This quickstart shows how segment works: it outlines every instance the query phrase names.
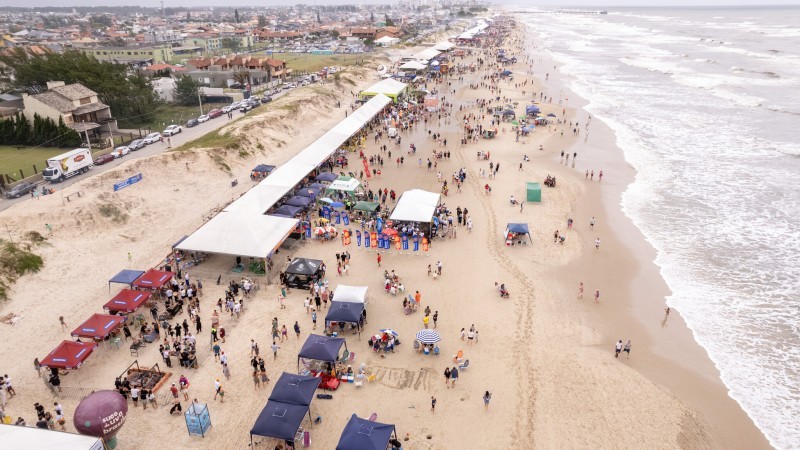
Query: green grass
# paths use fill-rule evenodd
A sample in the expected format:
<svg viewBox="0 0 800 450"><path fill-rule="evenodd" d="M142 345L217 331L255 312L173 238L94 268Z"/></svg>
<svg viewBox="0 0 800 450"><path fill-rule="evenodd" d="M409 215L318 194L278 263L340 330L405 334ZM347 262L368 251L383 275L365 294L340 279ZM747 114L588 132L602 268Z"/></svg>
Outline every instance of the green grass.
<svg viewBox="0 0 800 450"><path fill-rule="evenodd" d="M301 53L272 53L265 51L255 54L259 56L269 56L275 59L286 60L288 68L292 69L294 73L311 72L315 72L320 70L324 67L339 66L347 66L355 64L357 61L370 58L372 55L368 53L360 54L344 54L322 55L316 55Z"/></svg>
<svg viewBox="0 0 800 450"><path fill-rule="evenodd" d="M173 151L184 151L199 148L237 148L239 145L243 137L242 135L235 136L229 133L221 134L219 130L214 130L194 140L188 142L172 150Z"/></svg>
<svg viewBox="0 0 800 450"><path fill-rule="evenodd" d="M38 172L41 172L46 166L46 159L70 150L69 148L43 147L23 147L21 150L14 146L0 146L0 174L7 174L16 180L20 179L20 175L19 170L22 169L25 178L34 174L33 165L35 164Z"/></svg>

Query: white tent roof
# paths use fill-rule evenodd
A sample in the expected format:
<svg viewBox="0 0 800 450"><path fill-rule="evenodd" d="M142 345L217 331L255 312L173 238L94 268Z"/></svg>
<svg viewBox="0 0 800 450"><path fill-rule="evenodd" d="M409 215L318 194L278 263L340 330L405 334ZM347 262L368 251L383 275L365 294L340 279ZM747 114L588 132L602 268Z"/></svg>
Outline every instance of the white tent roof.
<svg viewBox="0 0 800 450"><path fill-rule="evenodd" d="M373 94L398 95L402 93L407 88L407 84L403 83L391 78L386 78L374 84L368 88L362 91L362 94Z"/></svg>
<svg viewBox="0 0 800 450"><path fill-rule="evenodd" d="M416 53L411 57L416 60L428 61L438 56L441 52L433 48L429 48Z"/></svg>
<svg viewBox="0 0 800 450"><path fill-rule="evenodd" d="M223 210L227 212L246 212L256 214L264 214L284 196L292 189L288 186L272 186L259 183Z"/></svg>
<svg viewBox="0 0 800 450"><path fill-rule="evenodd" d="M304 163L298 161L293 158L279 167L267 176L264 180L259 183L268 186L279 186L292 188L305 178L310 172L316 169L317 165Z"/></svg>
<svg viewBox="0 0 800 450"><path fill-rule="evenodd" d="M423 63L416 61L409 61L400 66L399 69L404 70L421 70L426 68L427 66Z"/></svg>
<svg viewBox="0 0 800 450"><path fill-rule="evenodd" d="M391 220L409 221L418 222L430 222L439 203L440 194L414 189L403 193L391 215Z"/></svg>
<svg viewBox="0 0 800 450"><path fill-rule="evenodd" d="M103 446L102 442L99 438L65 432L29 427L2 424L0 427L0 440L5 448L49 450L103 450Z"/></svg>
<svg viewBox="0 0 800 450"><path fill-rule="evenodd" d="M455 47L455 44L452 43L447 41L444 41L437 44L432 47L433 48L439 51L444 52L449 50Z"/></svg>
<svg viewBox="0 0 800 450"><path fill-rule="evenodd" d="M333 298L337 301L357 303L365 304L369 298L367 296L368 286L356 286L338 285L334 292Z"/></svg>
<svg viewBox="0 0 800 450"><path fill-rule="evenodd" d="M288 218L258 214L248 211L222 211L175 247L181 250L223 254L262 258L269 256L286 238L298 223L297 219Z"/></svg>
<svg viewBox="0 0 800 450"><path fill-rule="evenodd" d="M396 42L397 42L401 39L388 36L384 36L374 41L376 42L374 43L385 44L390 44Z"/></svg>
<svg viewBox="0 0 800 450"><path fill-rule="evenodd" d="M337 190L341 191L352 192L356 190L360 185L359 180L352 177L346 180L338 179L333 181L325 190Z"/></svg>

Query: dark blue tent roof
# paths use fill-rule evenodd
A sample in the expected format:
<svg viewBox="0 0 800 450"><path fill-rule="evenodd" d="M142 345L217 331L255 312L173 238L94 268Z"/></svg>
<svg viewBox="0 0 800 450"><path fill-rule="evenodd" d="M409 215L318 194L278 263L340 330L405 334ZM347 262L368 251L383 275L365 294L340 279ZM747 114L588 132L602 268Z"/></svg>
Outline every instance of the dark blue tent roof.
<svg viewBox="0 0 800 450"><path fill-rule="evenodd" d="M137 279L142 276L146 272L135 270L122 270L112 278L109 281L109 289L111 283L125 284L130 285Z"/></svg>
<svg viewBox="0 0 800 450"><path fill-rule="evenodd" d="M395 426L391 424L384 424L360 418L353 414L344 429L335 450L386 450L395 430Z"/></svg>
<svg viewBox="0 0 800 450"><path fill-rule="evenodd" d="M325 320L328 321L355 323L359 322L361 316L364 309L364 304L360 303L346 302L332 301Z"/></svg>
<svg viewBox="0 0 800 450"><path fill-rule="evenodd" d="M309 205L312 201L312 199L306 197L300 196L293 196L283 204L298 207L304 207Z"/></svg>
<svg viewBox="0 0 800 450"><path fill-rule="evenodd" d="M275 168L276 167L272 165L260 164L253 168L252 171L253 172L269 173L272 172Z"/></svg>
<svg viewBox="0 0 800 450"><path fill-rule="evenodd" d="M306 197L313 199L314 198L319 195L320 191L320 188L312 187L306 187L301 189L297 192L297 196Z"/></svg>
<svg viewBox="0 0 800 450"><path fill-rule="evenodd" d="M308 405L296 405L272 401L270 400L259 415L253 427L250 432L251 436L255 435L293 441L298 430L305 416L309 410Z"/></svg>
<svg viewBox="0 0 800 450"><path fill-rule="evenodd" d="M320 189L328 187L327 186L327 185L322 183L316 182L318 183L313 183L308 186L308 188L314 189L316 188Z"/></svg>
<svg viewBox="0 0 800 450"><path fill-rule="evenodd" d="M339 352L342 346L345 345L345 339L329 337L319 335L311 334L306 341L298 354L298 358L302 358L333 362L339 356Z"/></svg>
<svg viewBox="0 0 800 450"><path fill-rule="evenodd" d="M527 223L509 223L507 226L508 231L521 234L529 234L529 230L528 225Z"/></svg>
<svg viewBox="0 0 800 450"><path fill-rule="evenodd" d="M295 206L287 205L284 204L275 210L274 213L276 215L280 215L288 217L294 217L304 208Z"/></svg>
<svg viewBox="0 0 800 450"><path fill-rule="evenodd" d="M331 172L323 172L318 175L315 179L317 181L324 181L331 182L337 179L338 179L338 175L335 174Z"/></svg>
<svg viewBox="0 0 800 450"><path fill-rule="evenodd" d="M526 112L530 112L535 111L537 112L541 110L540 109L538 106L534 105L527 105L526 108Z"/></svg>
<svg viewBox="0 0 800 450"><path fill-rule="evenodd" d="M276 382L272 392L269 397L270 401L293 404L304 406L310 405L315 395L315 391L319 385L321 378L307 376L296 375L284 372Z"/></svg>

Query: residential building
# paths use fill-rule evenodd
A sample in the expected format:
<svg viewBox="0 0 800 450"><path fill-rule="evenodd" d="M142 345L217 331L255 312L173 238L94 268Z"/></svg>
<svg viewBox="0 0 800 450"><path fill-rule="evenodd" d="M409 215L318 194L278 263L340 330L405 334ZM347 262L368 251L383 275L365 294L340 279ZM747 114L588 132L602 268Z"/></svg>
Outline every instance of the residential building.
<svg viewBox="0 0 800 450"><path fill-rule="evenodd" d="M187 63L187 74L202 84L211 87L228 87L235 84L237 73L247 71L250 82L256 85L278 80L285 80L292 70L287 68L285 61L270 58L254 57L247 55L190 59Z"/></svg>
<svg viewBox="0 0 800 450"><path fill-rule="evenodd" d="M35 113L44 118L49 118L58 123L61 118L67 126L79 132L90 131L117 131L116 119L112 117L110 107L99 101L97 93L78 83L67 85L62 81L56 82L48 82L47 86L48 90L42 93L33 95L23 94L24 115L32 124Z"/></svg>
<svg viewBox="0 0 800 450"><path fill-rule="evenodd" d="M92 55L100 61L109 61L121 63L129 63L139 65L144 65L159 62L170 62L174 56L171 46L161 45L163 46L138 46L116 47L85 47L77 49L86 54Z"/></svg>

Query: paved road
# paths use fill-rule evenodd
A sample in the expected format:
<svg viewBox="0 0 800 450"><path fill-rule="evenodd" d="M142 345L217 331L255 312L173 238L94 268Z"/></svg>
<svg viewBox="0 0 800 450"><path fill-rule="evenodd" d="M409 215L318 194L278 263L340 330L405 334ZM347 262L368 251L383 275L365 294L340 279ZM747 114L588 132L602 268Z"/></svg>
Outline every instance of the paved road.
<svg viewBox="0 0 800 450"><path fill-rule="evenodd" d="M166 136L162 142L151 144L137 151L133 151L127 156L99 166L95 166L86 174L72 177L61 183L52 184L42 181L57 191L55 195L59 195L58 191L83 180L90 176L95 175L114 168L123 163L132 159L147 157L161 153L168 149ZM182 132L172 137L172 146L177 147L187 142L191 141L222 127L229 122L227 115L223 115L191 128L182 127ZM0 200L0 212L16 204L31 199L29 194L16 199L8 199L3 196ZM247 114L257 113L264 108L264 104ZM277 99L284 95L287 91L283 91L271 97ZM243 114L237 111L233 115L234 120ZM41 192L41 183L37 187Z"/></svg>

